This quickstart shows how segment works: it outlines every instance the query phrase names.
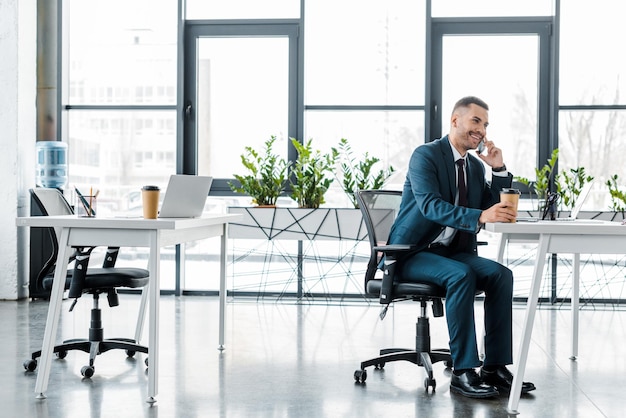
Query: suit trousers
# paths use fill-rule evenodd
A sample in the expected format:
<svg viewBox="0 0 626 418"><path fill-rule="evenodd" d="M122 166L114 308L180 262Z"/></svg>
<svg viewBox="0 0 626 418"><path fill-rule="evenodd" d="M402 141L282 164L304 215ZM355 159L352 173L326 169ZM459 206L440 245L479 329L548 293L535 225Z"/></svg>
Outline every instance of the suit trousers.
<svg viewBox="0 0 626 418"><path fill-rule="evenodd" d="M495 261L480 257L474 253L456 252L443 246L416 253L399 263L401 280L431 283L441 286L446 290L445 306L449 337L449 344L454 368L459 370L474 368L481 365L477 347L474 308L475 297L478 290L484 291L485 354L484 365L507 365L512 363L512 306L513 276L511 270Z"/></svg>

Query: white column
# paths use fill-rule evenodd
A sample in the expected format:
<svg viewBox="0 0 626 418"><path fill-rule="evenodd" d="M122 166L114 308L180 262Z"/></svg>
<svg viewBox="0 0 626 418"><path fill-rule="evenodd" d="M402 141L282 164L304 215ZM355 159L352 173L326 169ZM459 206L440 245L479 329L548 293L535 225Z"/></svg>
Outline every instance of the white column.
<svg viewBox="0 0 626 418"><path fill-rule="evenodd" d="M36 29L37 25L36 0L0 0L0 92L0 172L0 228L2 235L0 242L0 300L24 298L28 296L29 231L16 228L15 217L28 215L30 211L28 189L34 186L35 175L36 95Z"/></svg>

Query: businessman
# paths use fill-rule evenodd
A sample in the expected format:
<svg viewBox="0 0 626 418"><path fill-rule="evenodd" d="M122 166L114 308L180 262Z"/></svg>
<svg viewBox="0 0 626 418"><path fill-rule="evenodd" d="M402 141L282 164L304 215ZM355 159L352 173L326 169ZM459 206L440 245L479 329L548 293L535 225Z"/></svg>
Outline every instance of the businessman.
<svg viewBox="0 0 626 418"><path fill-rule="evenodd" d="M510 203L498 201L500 189L511 187L512 178L503 161L502 151L486 138L488 119L488 105L479 98L470 96L460 99L453 108L448 135L416 148L411 157L404 186L400 210L390 233L389 244L415 244L418 250L397 264L404 281L424 281L438 285L446 289L445 305L453 367L450 387L452 391L474 398L488 398L510 390L513 376L506 366L512 363L512 299L513 277L509 269L496 262L477 256L476 235L485 222L508 222L515 219L515 212ZM477 347L474 314L474 299L477 290L484 291L485 343L485 358L479 374L476 370L481 364ZM536 389L531 382L523 382L522 394ZM492 168L491 182L486 181L484 164ZM469 153L480 147L484 153Z"/></svg>

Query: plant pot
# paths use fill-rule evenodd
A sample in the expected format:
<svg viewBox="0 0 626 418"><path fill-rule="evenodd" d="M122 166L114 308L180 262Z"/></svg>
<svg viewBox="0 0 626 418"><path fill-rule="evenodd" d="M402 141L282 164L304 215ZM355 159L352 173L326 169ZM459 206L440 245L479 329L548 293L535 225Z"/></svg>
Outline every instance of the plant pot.
<svg viewBox="0 0 626 418"><path fill-rule="evenodd" d="M228 207L228 213L236 213L244 215L241 220L229 223L229 238L256 239L317 240L363 240L367 238L367 234L360 210L351 208L320 208L316 209L280 207L271 208L253 207Z"/></svg>

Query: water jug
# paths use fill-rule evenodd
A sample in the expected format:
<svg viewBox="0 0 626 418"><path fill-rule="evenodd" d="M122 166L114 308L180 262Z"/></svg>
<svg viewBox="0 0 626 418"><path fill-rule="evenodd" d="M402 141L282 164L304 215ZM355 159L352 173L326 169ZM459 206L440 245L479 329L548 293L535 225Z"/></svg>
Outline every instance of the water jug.
<svg viewBox="0 0 626 418"><path fill-rule="evenodd" d="M36 174L36 184L41 187L56 188L63 189L67 183L68 178L67 171L67 144L60 141L37 141L36 146L37 157Z"/></svg>

